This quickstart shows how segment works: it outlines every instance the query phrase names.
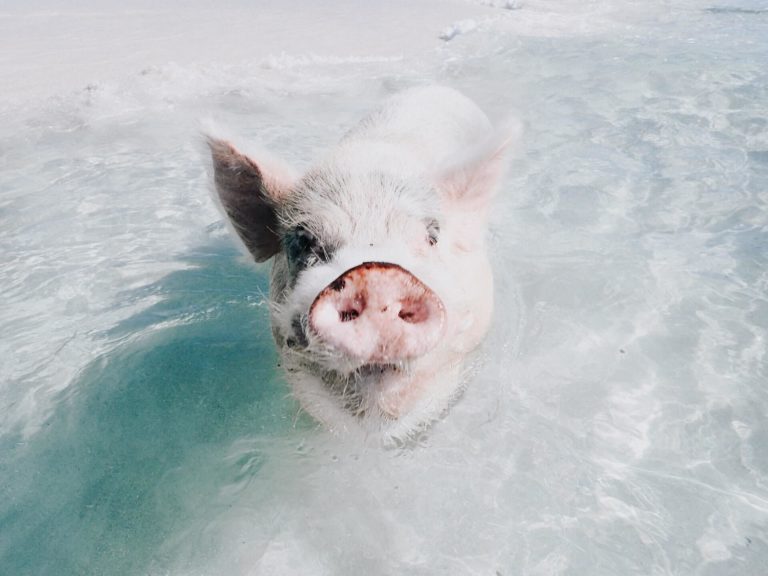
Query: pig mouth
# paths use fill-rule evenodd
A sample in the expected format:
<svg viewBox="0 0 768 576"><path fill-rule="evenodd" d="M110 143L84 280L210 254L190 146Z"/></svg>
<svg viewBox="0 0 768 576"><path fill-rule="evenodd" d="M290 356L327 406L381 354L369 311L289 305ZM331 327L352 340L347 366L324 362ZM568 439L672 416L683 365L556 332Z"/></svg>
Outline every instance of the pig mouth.
<svg viewBox="0 0 768 576"><path fill-rule="evenodd" d="M392 388L397 387L409 378L410 368L406 363L366 363L348 371L342 372L334 370L325 372L322 379L327 390L334 396L343 408L357 417L362 418L372 412L389 419L397 419L397 414L385 409L378 400Z"/></svg>
<svg viewBox="0 0 768 576"><path fill-rule="evenodd" d="M355 372L363 377L369 377L383 374L388 371L397 371L401 368L397 364L391 363L367 363L369 364L364 364L357 368Z"/></svg>
<svg viewBox="0 0 768 576"><path fill-rule="evenodd" d="M385 380L395 377L407 377L411 371L409 364L402 362L393 362L389 363L365 363L349 369L337 369L325 370L323 381L334 391L340 383L347 387L353 386L357 389L364 390L373 390L386 384Z"/></svg>

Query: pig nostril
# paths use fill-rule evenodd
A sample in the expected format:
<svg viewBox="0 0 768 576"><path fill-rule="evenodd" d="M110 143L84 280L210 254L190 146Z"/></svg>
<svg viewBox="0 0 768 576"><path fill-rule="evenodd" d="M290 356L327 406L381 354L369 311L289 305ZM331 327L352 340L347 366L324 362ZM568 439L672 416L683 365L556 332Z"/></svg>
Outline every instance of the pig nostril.
<svg viewBox="0 0 768 576"><path fill-rule="evenodd" d="M402 303L398 316L400 319L407 323L414 324L418 324L426 321L429 316L428 306L424 302L418 301L406 301Z"/></svg>
<svg viewBox="0 0 768 576"><path fill-rule="evenodd" d="M346 310L340 312L339 314L341 322L348 322L353 320L359 317L359 311L352 309Z"/></svg>
<svg viewBox="0 0 768 576"><path fill-rule="evenodd" d="M337 292L341 292L345 287L346 283L344 278L338 278L338 279L331 283L329 287L333 290Z"/></svg>
<svg viewBox="0 0 768 576"><path fill-rule="evenodd" d="M414 322L415 314L414 312L401 310L398 315L401 319L407 322L412 323Z"/></svg>

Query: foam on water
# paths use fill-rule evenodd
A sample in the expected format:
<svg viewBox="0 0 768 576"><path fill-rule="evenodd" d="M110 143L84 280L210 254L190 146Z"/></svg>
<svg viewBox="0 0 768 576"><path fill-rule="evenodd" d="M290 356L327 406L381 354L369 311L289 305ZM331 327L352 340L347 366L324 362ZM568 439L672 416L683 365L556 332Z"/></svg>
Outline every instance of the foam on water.
<svg viewBox="0 0 768 576"><path fill-rule="evenodd" d="M768 328L768 7L760 2L580 2L530 1L508 8L492 1L451 5L450 13L414 9L434 46L424 55L407 43L365 53L275 49L248 60L138 62L79 88L3 102L0 126L0 274L3 298L0 302L0 573L17 574L622 574L762 575L768 562L768 434L765 351ZM251 269L235 249L207 195L208 178L197 132L201 117L212 117L303 167L381 98L405 86L434 81L458 86L498 120L514 110L526 123L525 149L514 162L493 218L491 243L497 274L497 317L492 333L469 367L467 392L444 419L404 449L384 450L331 437L298 411L280 374L267 323L265 269ZM437 39L441 31L469 17L481 24L446 43ZM354 18L338 17L338 43ZM267 5L271 23L284 12Z"/></svg>

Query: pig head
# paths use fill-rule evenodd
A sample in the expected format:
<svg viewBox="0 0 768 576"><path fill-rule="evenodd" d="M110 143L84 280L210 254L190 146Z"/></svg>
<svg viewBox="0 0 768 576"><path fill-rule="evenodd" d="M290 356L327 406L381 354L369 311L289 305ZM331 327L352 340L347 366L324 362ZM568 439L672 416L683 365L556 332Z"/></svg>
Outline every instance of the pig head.
<svg viewBox="0 0 768 576"><path fill-rule="evenodd" d="M350 131L324 159L299 178L281 163L266 157L249 157L224 140L209 138L217 196L237 236L256 262L272 261L270 293L272 329L292 391L307 411L334 431L362 430L390 439L402 439L421 429L444 411L461 388L461 361L482 340L492 316L492 277L484 241L488 207L503 171L509 135L494 131L485 115L467 98L448 87L415 88L395 95Z"/></svg>

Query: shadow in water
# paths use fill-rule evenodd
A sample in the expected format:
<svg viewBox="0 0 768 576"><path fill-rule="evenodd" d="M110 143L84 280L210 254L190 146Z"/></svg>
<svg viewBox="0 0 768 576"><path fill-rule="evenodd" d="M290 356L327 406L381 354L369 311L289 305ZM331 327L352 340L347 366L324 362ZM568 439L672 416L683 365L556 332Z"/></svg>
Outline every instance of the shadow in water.
<svg viewBox="0 0 768 576"><path fill-rule="evenodd" d="M213 247L188 258L189 269L173 273L151 286L124 295L126 300L160 296L161 301L111 330L107 337L121 342L109 352L94 360L57 400L55 411L44 429L26 441L19 435L1 440L0 460L0 574L119 574L144 573L165 539L213 500L220 487L243 476L243 464L226 460L227 449L239 438L279 436L294 426L295 406L280 375L268 325L267 306L258 305L267 289L266 275L238 264L236 252L228 248ZM256 474L260 459L250 457L246 473Z"/></svg>

